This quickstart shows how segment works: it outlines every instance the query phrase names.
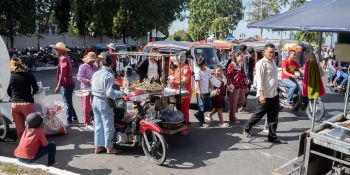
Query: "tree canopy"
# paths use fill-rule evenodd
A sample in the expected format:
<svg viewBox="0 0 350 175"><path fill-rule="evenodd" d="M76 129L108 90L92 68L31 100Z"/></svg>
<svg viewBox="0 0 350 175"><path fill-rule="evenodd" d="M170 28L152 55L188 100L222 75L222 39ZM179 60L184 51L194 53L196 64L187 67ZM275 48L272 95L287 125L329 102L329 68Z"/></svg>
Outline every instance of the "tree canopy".
<svg viewBox="0 0 350 175"><path fill-rule="evenodd" d="M240 0L191 0L189 6L190 11L189 18L189 29L190 35L193 40L199 40L204 38L209 35L209 33L215 32L218 35L223 36L228 34L230 30L234 30L239 22L243 17L244 13L243 12L243 8L242 1Z"/></svg>
<svg viewBox="0 0 350 175"><path fill-rule="evenodd" d="M44 33L51 24L57 24L60 33L69 31L75 34L85 36L98 36L107 35L124 39L128 37L135 38L145 37L147 33L153 30L160 31L165 34L168 34L168 29L172 22L177 19L183 18L182 15L186 8L189 0L97 0L28 0L24 1L12 0L10 1L4 0L0 2L0 34L10 37L11 43L11 47L13 47L14 36L20 34L27 34L34 33L37 24L40 28L39 33Z"/></svg>

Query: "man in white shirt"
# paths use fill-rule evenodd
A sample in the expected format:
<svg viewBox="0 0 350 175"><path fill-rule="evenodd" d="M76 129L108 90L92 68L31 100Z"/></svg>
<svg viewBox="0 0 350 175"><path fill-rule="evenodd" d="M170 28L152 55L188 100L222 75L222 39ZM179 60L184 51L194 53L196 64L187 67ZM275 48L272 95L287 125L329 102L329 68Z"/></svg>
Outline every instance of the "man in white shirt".
<svg viewBox="0 0 350 175"><path fill-rule="evenodd" d="M264 58L263 58L257 62L255 67L256 73L257 91L258 105L255 112L247 122L244 127L243 132L244 137L253 137L249 133L252 127L267 113L268 128L269 126L268 142L280 144L284 144L288 142L278 139L276 133L278 121L279 107L278 84L278 73L276 64L274 60L275 52L275 46L270 43L265 45L264 54Z"/></svg>
<svg viewBox="0 0 350 175"><path fill-rule="evenodd" d="M197 103L198 107L198 112L193 115L200 121L201 127L208 127L208 124L205 123L204 114L207 110L210 110L211 106L211 101L209 89L209 81L211 77L212 73L210 69L207 68L205 59L203 57L199 57L197 63L199 67L199 69L195 72L196 90Z"/></svg>

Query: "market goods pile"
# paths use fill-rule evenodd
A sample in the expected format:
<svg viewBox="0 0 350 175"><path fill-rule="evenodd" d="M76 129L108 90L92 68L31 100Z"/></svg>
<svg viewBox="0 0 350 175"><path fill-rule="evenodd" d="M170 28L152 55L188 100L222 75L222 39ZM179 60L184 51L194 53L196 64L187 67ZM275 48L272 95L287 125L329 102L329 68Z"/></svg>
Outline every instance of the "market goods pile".
<svg viewBox="0 0 350 175"><path fill-rule="evenodd" d="M134 81L130 82L130 86L129 87L130 89L145 90L153 92L158 92L163 90L163 88L161 84L154 82L151 83L149 80L146 80L141 83L137 82L139 81Z"/></svg>

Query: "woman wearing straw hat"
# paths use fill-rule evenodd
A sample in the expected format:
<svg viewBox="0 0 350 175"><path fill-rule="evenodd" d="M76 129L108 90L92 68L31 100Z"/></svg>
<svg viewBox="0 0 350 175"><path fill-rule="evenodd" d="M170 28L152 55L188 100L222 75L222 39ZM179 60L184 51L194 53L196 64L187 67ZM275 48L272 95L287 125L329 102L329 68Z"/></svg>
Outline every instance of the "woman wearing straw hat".
<svg viewBox="0 0 350 175"><path fill-rule="evenodd" d="M75 84L72 74L72 68L71 61L67 53L71 49L66 48L65 44L61 42L59 42L55 45L51 45L49 46L55 49L58 56L58 61L57 76L57 85L55 89L55 93L57 93L60 91L64 101L68 107L67 112L67 122L69 126L72 126L72 122L78 120L72 101L72 95L74 90Z"/></svg>
<svg viewBox="0 0 350 175"><path fill-rule="evenodd" d="M8 95L11 97L10 101L12 102L11 107L11 111L16 128L17 134L17 139L20 140L23 133L25 129L25 121L27 116L31 113L36 112L36 109L34 103L33 94L37 93L38 89L37 81L32 73L26 71L29 69L22 63L20 59L16 58L13 58L10 63L11 75L10 82L7 91Z"/></svg>
<svg viewBox="0 0 350 175"><path fill-rule="evenodd" d="M83 90L90 89L91 87L91 80L92 76L98 69L98 67L94 64L97 56L94 52L89 52L83 59L83 63L79 68L77 76L77 80L81 82L79 87ZM83 96L82 99L83 111L84 123L87 129L90 124L90 114L92 110L91 103L91 95L87 95L89 96Z"/></svg>

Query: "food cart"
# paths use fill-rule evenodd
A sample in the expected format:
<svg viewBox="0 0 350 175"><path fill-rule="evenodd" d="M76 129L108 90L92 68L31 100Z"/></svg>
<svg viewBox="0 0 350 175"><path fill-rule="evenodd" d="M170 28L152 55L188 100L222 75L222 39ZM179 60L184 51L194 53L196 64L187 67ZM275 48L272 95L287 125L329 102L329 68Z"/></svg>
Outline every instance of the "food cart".
<svg viewBox="0 0 350 175"><path fill-rule="evenodd" d="M147 80L141 83L137 81L130 82L126 83L122 83L122 85L127 85L127 87L120 87L123 91L127 88L126 92L129 91L138 90L147 91L149 95L149 99L151 103L152 108L156 111L155 118L159 120L157 124L161 127L164 134L170 134L170 135L181 132L187 128L186 124L183 118L178 120L174 121L167 120L166 115L175 115L179 114L182 115L181 111L177 111L175 107L179 101L181 101L181 97L189 93L181 87L178 90L174 89L167 85L167 81L165 81L168 77L168 72L171 61L168 59L172 56L178 56L177 54L165 53L150 53L134 52L125 53L132 56L138 55L157 57L161 57L162 76L162 80L161 84ZM127 77L125 76L123 81L127 80Z"/></svg>
<svg viewBox="0 0 350 175"><path fill-rule="evenodd" d="M118 77L116 79L116 84L120 86L120 90L127 94L131 93L135 91L141 91L148 92L142 95L143 101L150 101L150 108L155 111L155 118L158 122L157 123L161 128L163 133L172 135L180 132L187 128L187 126L182 116L182 120L172 121L166 120L163 115L168 115L175 114L177 115L182 112L176 110L175 106L177 105L179 100L181 101L181 97L188 94L189 92L182 88L176 89L169 88L166 81L168 73L167 71L169 66L167 59L171 56L179 56L176 54L147 53L143 52L126 52L122 53L111 53L116 55L139 56L144 56L161 57L162 75L162 80L161 84L147 80L142 81L144 82L134 81L129 81L127 76L128 75L124 74L124 78ZM78 96L85 96L91 94L91 88L86 90L77 90L73 93Z"/></svg>

